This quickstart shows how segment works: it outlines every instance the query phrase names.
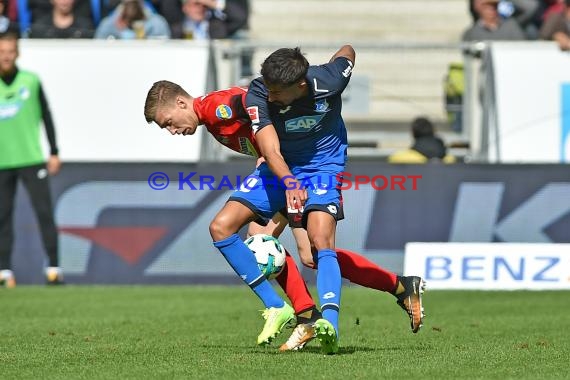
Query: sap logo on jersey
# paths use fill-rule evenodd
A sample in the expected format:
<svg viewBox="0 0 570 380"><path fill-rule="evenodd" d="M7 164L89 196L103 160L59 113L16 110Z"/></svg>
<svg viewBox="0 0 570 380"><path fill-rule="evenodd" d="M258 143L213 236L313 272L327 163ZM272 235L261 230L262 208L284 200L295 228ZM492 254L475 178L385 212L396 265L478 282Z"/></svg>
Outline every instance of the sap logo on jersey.
<svg viewBox="0 0 570 380"><path fill-rule="evenodd" d="M306 116L288 120L285 123L285 129L287 133L308 132L312 130L320 121L324 115L314 115L312 116Z"/></svg>

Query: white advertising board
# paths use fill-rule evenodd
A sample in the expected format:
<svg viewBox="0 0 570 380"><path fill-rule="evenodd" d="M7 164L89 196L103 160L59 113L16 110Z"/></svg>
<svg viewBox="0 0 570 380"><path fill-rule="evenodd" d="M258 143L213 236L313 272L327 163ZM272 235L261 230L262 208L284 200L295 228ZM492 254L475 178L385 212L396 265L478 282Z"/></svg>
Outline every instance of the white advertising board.
<svg viewBox="0 0 570 380"><path fill-rule="evenodd" d="M418 275L424 278L430 289L505 290L527 289L531 290L570 289L570 244L499 243L408 243L405 250L404 275Z"/></svg>
<svg viewBox="0 0 570 380"><path fill-rule="evenodd" d="M178 83L192 95L197 96L205 93L209 54L207 44L183 41L163 41L21 40L18 66L22 69L33 71L40 76L54 118L61 158L65 161L95 162L193 162L199 159L202 133L197 133L193 136L172 136L155 125L148 125L143 115L144 103L147 92L155 81L166 79Z"/></svg>
<svg viewBox="0 0 570 380"><path fill-rule="evenodd" d="M570 54L561 51L554 42L493 42L490 49L492 56L497 118L496 130L490 129L488 142L489 161L507 163L526 162L549 163L570 162Z"/></svg>

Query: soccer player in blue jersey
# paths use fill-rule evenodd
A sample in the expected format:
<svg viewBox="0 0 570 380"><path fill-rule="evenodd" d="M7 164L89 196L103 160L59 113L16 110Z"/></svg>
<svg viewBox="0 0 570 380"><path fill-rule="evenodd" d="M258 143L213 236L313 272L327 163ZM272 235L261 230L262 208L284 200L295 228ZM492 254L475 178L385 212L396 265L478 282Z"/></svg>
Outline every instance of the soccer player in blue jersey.
<svg viewBox="0 0 570 380"><path fill-rule="evenodd" d="M270 343L293 317L293 309L281 299L258 269L253 256L237 234L240 228L251 221L270 218L286 205L289 212L301 214L308 233L318 268L317 285L323 317L315 322L315 332L325 353L334 355L338 350L338 318L340 302L341 275L335 251L336 220L341 218L339 178L345 167L347 144L346 130L341 115L341 93L349 82L356 53L351 46L345 45L334 54L329 63L319 66L310 66L299 49L280 49L270 55L262 65L262 76L251 83L246 99L246 106L259 147L265 160L255 170L252 180L235 192L210 224L210 233L217 248L236 272L260 298L266 307L263 315L266 322L257 342L261 345ZM264 183L263 178L272 179L276 175L279 181Z"/></svg>
<svg viewBox="0 0 570 380"><path fill-rule="evenodd" d="M315 322L315 333L325 353L334 355L338 350L338 325L341 290L341 275L335 250L336 221L342 219L339 181L345 168L347 152L347 133L341 114L342 104L341 95L350 79L355 60L355 50L349 45L345 45L338 50L327 64L311 67L299 48L285 48L275 51L262 63L261 76L251 83L246 99L246 105L261 152L266 161L266 165L286 187L285 193L288 213L301 213L303 224L306 228L317 266L317 287L323 318Z"/></svg>

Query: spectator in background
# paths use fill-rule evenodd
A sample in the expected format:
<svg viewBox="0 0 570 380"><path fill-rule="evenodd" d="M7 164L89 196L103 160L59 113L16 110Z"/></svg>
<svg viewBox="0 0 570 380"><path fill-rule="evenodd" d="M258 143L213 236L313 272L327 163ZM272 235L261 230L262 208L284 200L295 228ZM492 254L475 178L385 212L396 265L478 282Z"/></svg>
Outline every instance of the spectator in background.
<svg viewBox="0 0 570 380"><path fill-rule="evenodd" d="M120 0L75 0L74 7L74 15L82 18L91 20L94 27L97 27L101 20L112 12L120 2ZM27 0L31 23L34 22L40 18L51 12L52 7L49 1L45 0Z"/></svg>
<svg viewBox="0 0 570 380"><path fill-rule="evenodd" d="M172 38L178 38L200 40L206 40L210 39L210 21L212 17L212 11L200 0L182 0L182 12L184 17L180 22L170 25L172 34ZM219 13L222 10L216 9Z"/></svg>
<svg viewBox="0 0 570 380"><path fill-rule="evenodd" d="M570 0L565 0L565 5L561 12L550 14L540 29L540 39L556 41L560 48L565 51L570 50Z"/></svg>
<svg viewBox="0 0 570 380"><path fill-rule="evenodd" d="M393 153L388 159L389 163L411 164L418 163L425 163L429 161L440 161L446 163L455 163L455 158L447 154L447 149L442 139L436 136L434 126L430 120L424 117L418 117L412 121L411 128L414 141L413 146L409 149Z"/></svg>
<svg viewBox="0 0 570 380"><path fill-rule="evenodd" d="M0 266L0 285L13 288L16 284L11 265L11 252L13 245L13 213L17 184L21 180L29 195L38 220L44 247L49 261L45 272L47 284L61 284L64 278L59 267L57 230L54 221L48 176L57 174L60 168L54 127L49 108L40 80L36 74L18 68L15 63L18 56L18 37L14 34L6 33L0 35L0 77L2 81L0 88ZM46 165L40 142L40 125L43 121L50 147L50 155Z"/></svg>
<svg viewBox="0 0 570 380"><path fill-rule="evenodd" d="M51 12L35 20L32 24L29 36L31 38L93 38L93 24L90 19L79 16L75 14L74 9L75 0L51 0L52 8Z"/></svg>
<svg viewBox="0 0 570 380"><path fill-rule="evenodd" d="M565 0L542 0L541 5L541 9L539 15L540 21L544 22L550 15L554 13L558 13L562 12L562 11L565 6Z"/></svg>
<svg viewBox="0 0 570 380"><path fill-rule="evenodd" d="M178 22L171 24L172 38L181 38L202 40L207 39L219 39L232 38L236 32L247 26L248 16L248 12L247 3L233 0L182 0L182 12L184 15L184 19Z"/></svg>
<svg viewBox="0 0 570 380"><path fill-rule="evenodd" d="M176 22L170 24L173 38L184 39L204 40L211 39L244 38L244 33L248 28L249 8L249 4L247 0L182 0L182 12L184 18ZM251 66L252 52L248 51L243 51L240 57L242 83L239 84L246 86L249 82L249 78L254 74Z"/></svg>
<svg viewBox="0 0 570 380"><path fill-rule="evenodd" d="M20 32L18 26L13 22L10 19L7 15L7 8L8 0L0 0L0 33L4 33L9 32L15 34L19 36Z"/></svg>
<svg viewBox="0 0 570 380"><path fill-rule="evenodd" d="M526 36L518 22L512 18L502 19L499 14L498 9L499 0L474 0L473 6L478 18L474 25L469 28L463 33L462 40L467 41L502 40L525 40Z"/></svg>
<svg viewBox="0 0 570 380"><path fill-rule="evenodd" d="M101 21L95 32L95 38L102 39L137 39L160 38L170 38L171 34L168 24L162 16L153 12L149 7L144 4L142 0L122 0L121 4L117 7L115 11Z"/></svg>
<svg viewBox="0 0 570 380"><path fill-rule="evenodd" d="M541 11L542 0L500 0L498 4L498 14L504 19L513 17L525 32L528 39L538 39L538 30L540 18L539 15ZM479 15L475 9L475 0L470 0L470 10L474 23L479 20Z"/></svg>

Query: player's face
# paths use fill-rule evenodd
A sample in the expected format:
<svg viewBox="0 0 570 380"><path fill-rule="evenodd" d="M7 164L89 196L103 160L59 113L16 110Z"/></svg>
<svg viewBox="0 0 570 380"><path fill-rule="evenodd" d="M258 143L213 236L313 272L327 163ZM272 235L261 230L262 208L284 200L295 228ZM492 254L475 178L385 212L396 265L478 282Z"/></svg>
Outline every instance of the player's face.
<svg viewBox="0 0 570 380"><path fill-rule="evenodd" d="M5 73L10 72L14 69L16 60L18 56L17 40L6 39L4 40L0 40L0 72Z"/></svg>
<svg viewBox="0 0 570 380"><path fill-rule="evenodd" d="M166 129L173 135L193 135L196 131L198 124L198 120L190 103L184 100L177 99L176 103L174 106L158 109L155 120L161 129Z"/></svg>
<svg viewBox="0 0 570 380"><path fill-rule="evenodd" d="M306 91L306 83L304 82L288 86L271 85L267 86L268 92L268 101L275 104L279 106L286 106L291 104L295 100L304 96Z"/></svg>

